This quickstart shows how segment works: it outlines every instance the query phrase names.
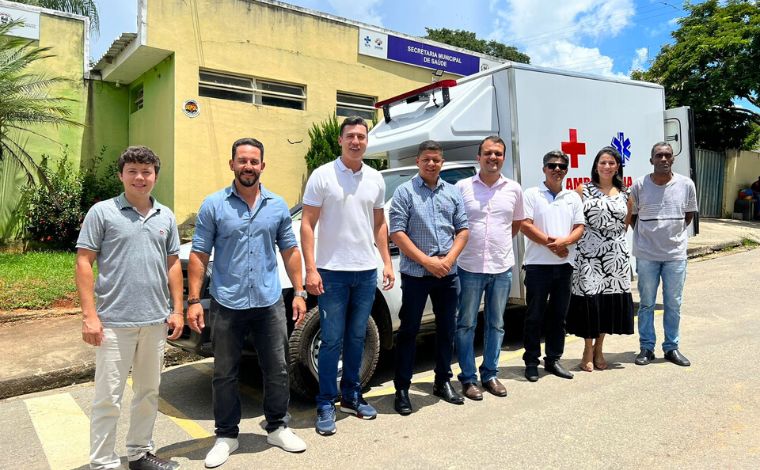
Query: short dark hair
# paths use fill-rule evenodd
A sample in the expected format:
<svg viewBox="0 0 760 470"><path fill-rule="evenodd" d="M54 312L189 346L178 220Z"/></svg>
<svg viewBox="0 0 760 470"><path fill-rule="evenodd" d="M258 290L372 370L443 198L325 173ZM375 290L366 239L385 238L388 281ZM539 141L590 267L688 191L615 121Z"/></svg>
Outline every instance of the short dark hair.
<svg viewBox="0 0 760 470"><path fill-rule="evenodd" d="M437 141L431 140L426 140L419 144L418 149L417 156L419 156L425 151L436 151L443 154L443 150L441 145Z"/></svg>
<svg viewBox="0 0 760 470"><path fill-rule="evenodd" d="M240 138L233 143L232 148L231 155L231 159L234 160L236 155L236 150L239 146L248 145L252 146L260 150L261 158L262 163L264 159L264 147L262 143L256 139L252 138Z"/></svg>
<svg viewBox="0 0 760 470"><path fill-rule="evenodd" d="M673 153L673 150L672 145L667 142L663 141L661 141L654 144L651 150L651 157L654 157L656 148L661 147L666 147L670 148L671 153Z"/></svg>
<svg viewBox="0 0 760 470"><path fill-rule="evenodd" d="M483 139L480 143L478 149L478 155L481 155L483 144L488 141L492 142L496 144L501 144L503 148L503 150L506 154L506 145L504 141L500 136L496 135L492 135Z"/></svg>
<svg viewBox="0 0 760 470"><path fill-rule="evenodd" d="M366 122L362 117L356 116L351 116L344 119L340 127L340 131L339 135L342 136L344 131L345 127L349 126L360 125L364 126L368 133L368 126Z"/></svg>
<svg viewBox="0 0 760 470"><path fill-rule="evenodd" d="M129 146L120 156L118 159L118 163L119 173L123 173L123 169L126 163L150 164L154 166L154 170L157 176L161 165L159 157L149 148L145 146Z"/></svg>
<svg viewBox="0 0 760 470"><path fill-rule="evenodd" d="M559 158L563 160L565 164L569 164L569 156L564 153L560 150L553 150L546 153L543 157L543 167L551 160Z"/></svg>
<svg viewBox="0 0 760 470"><path fill-rule="evenodd" d="M622 156L616 148L610 146L606 146L599 150L593 162L591 170L591 180L598 185L599 183L599 175L597 170L597 166L600 159L605 154L613 157L616 161L618 165L618 169L612 180L613 186L617 188L620 191L624 191L626 188L622 178L623 171Z"/></svg>

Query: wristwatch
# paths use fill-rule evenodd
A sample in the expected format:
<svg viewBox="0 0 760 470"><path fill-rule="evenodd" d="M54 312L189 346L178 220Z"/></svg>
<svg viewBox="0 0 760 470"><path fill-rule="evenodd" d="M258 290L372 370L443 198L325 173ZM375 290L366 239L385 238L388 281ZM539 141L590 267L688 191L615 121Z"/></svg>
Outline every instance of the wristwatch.
<svg viewBox="0 0 760 470"><path fill-rule="evenodd" d="M294 296L300 297L304 299L307 299L308 295L307 291L303 290L301 291L296 291L294 292Z"/></svg>
<svg viewBox="0 0 760 470"><path fill-rule="evenodd" d="M188 298L187 300L187 304L190 305L197 304L201 303L201 300L198 298Z"/></svg>

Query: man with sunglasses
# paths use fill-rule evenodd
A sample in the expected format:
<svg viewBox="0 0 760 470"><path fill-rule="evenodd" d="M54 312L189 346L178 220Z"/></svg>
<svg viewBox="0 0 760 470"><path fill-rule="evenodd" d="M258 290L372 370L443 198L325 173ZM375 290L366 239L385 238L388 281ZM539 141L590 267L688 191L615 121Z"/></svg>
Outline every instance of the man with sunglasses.
<svg viewBox="0 0 760 470"><path fill-rule="evenodd" d="M497 377L499 356L504 334L504 314L512 284L512 269L514 265L513 238L519 231L523 217L523 190L516 181L506 178L501 172L505 159L505 143L500 137L494 135L486 138L480 143L477 158L480 168L475 176L461 180L456 185L462 195L470 229L469 240L457 261L461 289L459 297L456 337L456 346L461 372L458 376L464 395L471 400L483 400L483 392L477 384L478 372L483 389L498 397L507 397L507 390ZM483 359L478 371L476 367L473 342L481 300L485 293Z"/></svg>
<svg viewBox="0 0 760 470"><path fill-rule="evenodd" d="M542 326L546 315L546 322L544 370L564 379L572 379L573 375L558 362L564 351L565 333L565 321L571 293L571 280L574 261L575 243L581 238L584 228L583 202L577 192L563 188L563 181L567 173L569 160L567 155L556 149L543 156L543 172L546 180L538 186L527 189L524 194L524 219L520 229L526 238L526 249L524 262L527 309L524 327L524 346L525 378L532 383L539 379L538 368L541 351L540 342Z"/></svg>

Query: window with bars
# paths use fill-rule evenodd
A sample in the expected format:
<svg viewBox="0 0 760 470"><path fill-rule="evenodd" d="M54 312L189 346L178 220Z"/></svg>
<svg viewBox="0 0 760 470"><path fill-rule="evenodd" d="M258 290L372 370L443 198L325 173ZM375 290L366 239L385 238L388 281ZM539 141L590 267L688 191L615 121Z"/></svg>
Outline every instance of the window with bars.
<svg viewBox="0 0 760 470"><path fill-rule="evenodd" d="M134 88L130 91L131 99L131 107L130 111L133 113L143 108L144 104L144 88L142 84L141 84Z"/></svg>
<svg viewBox="0 0 760 470"><path fill-rule="evenodd" d="M230 100L269 106L282 107L301 110L305 110L306 97L305 86L268 80L264 80L211 71L199 70L199 96Z"/></svg>
<svg viewBox="0 0 760 470"><path fill-rule="evenodd" d="M341 92L337 92L336 103L336 115L341 117L358 116L370 121L374 120L375 116L375 110L374 105L377 99L373 97Z"/></svg>

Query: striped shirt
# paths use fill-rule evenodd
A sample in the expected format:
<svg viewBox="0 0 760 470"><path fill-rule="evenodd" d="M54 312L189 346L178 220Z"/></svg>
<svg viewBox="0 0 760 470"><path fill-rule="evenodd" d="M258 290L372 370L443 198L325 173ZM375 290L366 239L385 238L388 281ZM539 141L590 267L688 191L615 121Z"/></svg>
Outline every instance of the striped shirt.
<svg viewBox="0 0 760 470"><path fill-rule="evenodd" d="M389 213L390 225L390 233L405 232L417 248L428 256L445 256L452 247L457 232L468 227L468 222L461 194L455 187L439 178L435 189L430 189L418 174L409 181L399 186L395 191ZM399 272L416 277L433 275L402 253ZM456 265L454 265L448 274L456 274Z"/></svg>

